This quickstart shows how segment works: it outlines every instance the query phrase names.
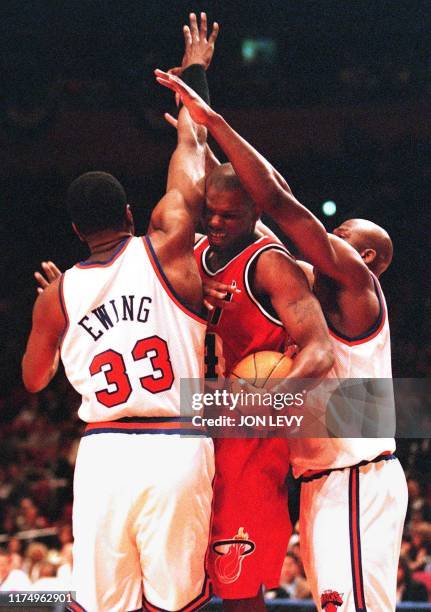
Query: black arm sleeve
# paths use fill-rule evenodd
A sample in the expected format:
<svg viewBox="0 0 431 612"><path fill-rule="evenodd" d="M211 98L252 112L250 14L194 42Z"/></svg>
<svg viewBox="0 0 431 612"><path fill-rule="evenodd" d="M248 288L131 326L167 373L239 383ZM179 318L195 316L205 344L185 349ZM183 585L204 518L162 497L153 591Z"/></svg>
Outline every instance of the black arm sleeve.
<svg viewBox="0 0 431 612"><path fill-rule="evenodd" d="M181 75L182 80L190 87L210 106L210 100L209 89L207 80L206 76L206 72L204 68L201 64L192 64L183 71Z"/></svg>

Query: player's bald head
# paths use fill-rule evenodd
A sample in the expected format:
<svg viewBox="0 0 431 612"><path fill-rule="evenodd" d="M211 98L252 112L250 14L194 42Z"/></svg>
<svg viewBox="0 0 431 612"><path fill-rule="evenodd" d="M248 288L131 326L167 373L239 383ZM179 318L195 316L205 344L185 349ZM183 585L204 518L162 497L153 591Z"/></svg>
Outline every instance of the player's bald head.
<svg viewBox="0 0 431 612"><path fill-rule="evenodd" d="M371 221L363 219L351 219L342 223L334 232L345 239L358 251L369 268L376 276L380 276L389 266L392 260L393 254L393 248L392 241L387 231L375 223Z"/></svg>
<svg viewBox="0 0 431 612"><path fill-rule="evenodd" d="M218 166L207 176L206 183L206 189L207 193L209 190L223 192L236 191L241 192L243 202L251 208L255 208L255 204L249 195L244 189L231 163L225 163Z"/></svg>

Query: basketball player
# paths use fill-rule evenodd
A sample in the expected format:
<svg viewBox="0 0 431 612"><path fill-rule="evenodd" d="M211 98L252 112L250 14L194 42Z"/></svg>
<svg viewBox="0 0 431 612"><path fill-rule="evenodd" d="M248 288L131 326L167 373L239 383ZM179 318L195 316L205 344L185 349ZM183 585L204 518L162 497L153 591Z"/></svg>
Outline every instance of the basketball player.
<svg viewBox="0 0 431 612"><path fill-rule="evenodd" d="M406 481L401 466L393 454L395 446L393 438L297 439L291 451L295 476L302 476L301 509L301 554L318 609L348 611L378 611L395 610L396 574L407 501ZM370 221L354 219L345 222L330 235L316 217L296 200L286 182L258 152L242 138L217 114L176 77L160 75L158 80L179 94L196 121L205 125L232 163L239 178L256 204L273 217L314 268L314 291L319 300L329 326L336 359L329 376L340 378L391 378L390 338L386 304L377 278L389 267L392 257L392 243L386 231Z"/></svg>
<svg viewBox="0 0 431 612"><path fill-rule="evenodd" d="M326 325L317 302L309 290L305 277L284 248L269 238L259 237L255 231L257 213L254 203L242 187L230 164L222 164L207 177L203 224L206 235L197 242L195 252L203 283L214 280L230 285L234 291L226 296L230 303L229 308L217 308L210 313L206 343L207 376L212 378L219 374L228 375L236 363L248 354L261 350L285 351L292 336L300 349L292 371L294 377L321 377L331 368L332 356ZM208 562L215 593L224 599L224 610L263 610L262 584L270 588L278 582L291 531L285 483L289 462L288 439L235 439L215 438L216 476L214 488L214 512Z"/></svg>
<svg viewBox="0 0 431 612"><path fill-rule="evenodd" d="M195 127L185 107L179 114L178 144L169 166L167 192L153 211L147 236L133 237L133 220L123 187L112 175L90 171L76 179L69 188L67 200L75 232L90 248L90 257L65 272L39 295L33 311L33 324L23 361L23 381L29 392L44 389L56 372L60 355L70 382L83 397L78 416L88 424L80 445L75 469L73 525L74 533L74 580L77 602L70 609L97 612L137 610L143 607L147 610L195 610L209 598L209 586L203 566L208 542L214 468L212 440L205 438L179 436L188 430L179 413L179 387L181 378L199 378L203 373L203 354L206 323L201 317L202 286L193 252L195 221L202 198L205 154L205 129ZM200 33L191 21L192 39L207 35L201 22Z"/></svg>
<svg viewBox="0 0 431 612"><path fill-rule="evenodd" d="M195 251L210 308L214 297L224 298L210 314L206 344L206 373L209 378L229 374L235 364L248 354L262 350L285 351L293 337L300 350L291 373L293 377L310 378L323 376L332 365L330 341L322 314L298 266L279 243L256 233L255 226L258 215L254 202L245 191L230 164L219 165L212 159L213 170L206 180L206 203L203 216L205 235L196 243ZM225 610L263 610L262 584L269 588L278 583L291 531L285 484L289 463L288 441L284 439L230 439L216 438L215 442L216 476L214 490L214 512L208 560L210 574L216 594L223 598ZM213 289L214 285L225 290L222 294ZM175 120L169 116L168 121L175 126Z"/></svg>

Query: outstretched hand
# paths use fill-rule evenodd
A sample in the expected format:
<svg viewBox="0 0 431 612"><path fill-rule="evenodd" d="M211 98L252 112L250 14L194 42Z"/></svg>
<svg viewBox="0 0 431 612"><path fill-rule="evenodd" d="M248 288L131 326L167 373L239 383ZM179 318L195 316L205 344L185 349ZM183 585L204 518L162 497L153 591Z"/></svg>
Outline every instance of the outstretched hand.
<svg viewBox="0 0 431 612"><path fill-rule="evenodd" d="M38 284L37 291L40 295L48 286L50 284L60 276L61 276L61 272L59 268L51 261L44 262L40 263L45 276L38 271L34 272L34 276Z"/></svg>
<svg viewBox="0 0 431 612"><path fill-rule="evenodd" d="M205 12L200 12L200 27L198 28L196 13L190 13L190 26L184 24L183 30L185 46L184 57L183 55L181 66L170 69L170 73L180 75L184 69L193 64L200 64L207 70L212 60L214 52L215 44L219 31L219 26L217 22L213 22L212 31L208 39L207 36L207 16Z"/></svg>
<svg viewBox="0 0 431 612"><path fill-rule="evenodd" d="M180 98L184 105L188 110L192 119L197 123L206 126L210 119L215 113L207 103L178 77L171 73L165 72L159 69L155 70L156 79L160 84L170 89L180 96Z"/></svg>

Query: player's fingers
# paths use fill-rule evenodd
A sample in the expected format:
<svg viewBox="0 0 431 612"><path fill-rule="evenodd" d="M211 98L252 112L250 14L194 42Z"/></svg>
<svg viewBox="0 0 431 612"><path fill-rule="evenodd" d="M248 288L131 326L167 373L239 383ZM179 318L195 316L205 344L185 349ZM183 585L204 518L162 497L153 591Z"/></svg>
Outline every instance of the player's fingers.
<svg viewBox="0 0 431 612"><path fill-rule="evenodd" d="M208 287L204 288L204 295L216 298L222 300L226 297L227 293L228 292L224 291L217 290L213 288Z"/></svg>
<svg viewBox="0 0 431 612"><path fill-rule="evenodd" d="M159 69L155 69L154 73L155 73L156 77L168 81L172 84L174 84L179 91L186 93L191 97L196 96L195 92L187 85L184 82L179 76L165 72Z"/></svg>
<svg viewBox="0 0 431 612"><path fill-rule="evenodd" d="M155 70L156 79L160 84L166 87L179 94L181 100L190 102L197 97L196 96L195 92L186 85L180 78L173 75L164 72L159 69Z"/></svg>
<svg viewBox="0 0 431 612"><path fill-rule="evenodd" d="M208 297L214 298L221 301L224 301L225 304L230 303L234 303L230 301L229 302L225 300L227 293L228 292L224 291L217 290L213 288L207 288L209 289L204 289L204 295Z"/></svg>
<svg viewBox="0 0 431 612"><path fill-rule="evenodd" d="M204 286L205 287L217 289L222 291L225 290L225 291L229 289L232 285L231 284L223 283L219 281L209 279L205 281Z"/></svg>
<svg viewBox="0 0 431 612"><path fill-rule="evenodd" d="M60 276L61 276L61 272L57 266L52 261L48 261L44 267L45 272L47 273L48 279L50 281L54 280Z"/></svg>
<svg viewBox="0 0 431 612"><path fill-rule="evenodd" d="M159 69L155 69L154 73L155 73L157 81L162 84L173 89L178 88L182 82L179 78L173 74L168 73L163 71Z"/></svg>
<svg viewBox="0 0 431 612"><path fill-rule="evenodd" d="M210 311L214 310L214 305L209 302L208 300L204 299L203 298L203 303L206 308Z"/></svg>
<svg viewBox="0 0 431 612"><path fill-rule="evenodd" d="M204 284L204 291L207 289L213 289L217 291L227 293L225 292L234 293L241 293L241 290L236 287L236 285L231 284L227 284L216 281L206 281Z"/></svg>
<svg viewBox="0 0 431 612"><path fill-rule="evenodd" d="M214 44L218 36L219 32L219 24L216 22L214 22L211 34L208 40L208 41L210 44Z"/></svg>
<svg viewBox="0 0 431 612"><path fill-rule="evenodd" d="M157 76L156 79L158 83L174 91L176 91L176 86L175 82L171 80L164 77L161 77Z"/></svg>
<svg viewBox="0 0 431 612"><path fill-rule="evenodd" d="M42 288L42 292L49 284L49 283L44 277L42 274L36 271L35 273L34 271L34 276L37 282L40 286Z"/></svg>
<svg viewBox="0 0 431 612"><path fill-rule="evenodd" d="M168 74L172 74L176 76L180 76L182 73L182 68L180 67L173 67L167 71Z"/></svg>
<svg viewBox="0 0 431 612"><path fill-rule="evenodd" d="M166 72L160 69L156 68L154 71L155 75L160 77L167 78L167 79L171 76L169 72Z"/></svg>
<svg viewBox="0 0 431 612"><path fill-rule="evenodd" d="M193 41L198 42L199 40L199 34L196 15L195 13L190 13L189 20L190 18L190 27L192 39Z"/></svg>
<svg viewBox="0 0 431 612"><path fill-rule="evenodd" d="M192 42L192 38L190 29L188 25L184 25L183 28L183 32L185 44L186 49L191 46Z"/></svg>
<svg viewBox="0 0 431 612"><path fill-rule="evenodd" d="M169 113L165 112L164 115L165 120L176 129L177 129L178 120L175 118Z"/></svg>
<svg viewBox="0 0 431 612"><path fill-rule="evenodd" d="M44 290L40 287L37 287L37 292L39 295L43 293Z"/></svg>
<svg viewBox="0 0 431 612"><path fill-rule="evenodd" d="M200 38L206 40L207 34L207 16L205 12L201 12L200 15Z"/></svg>

